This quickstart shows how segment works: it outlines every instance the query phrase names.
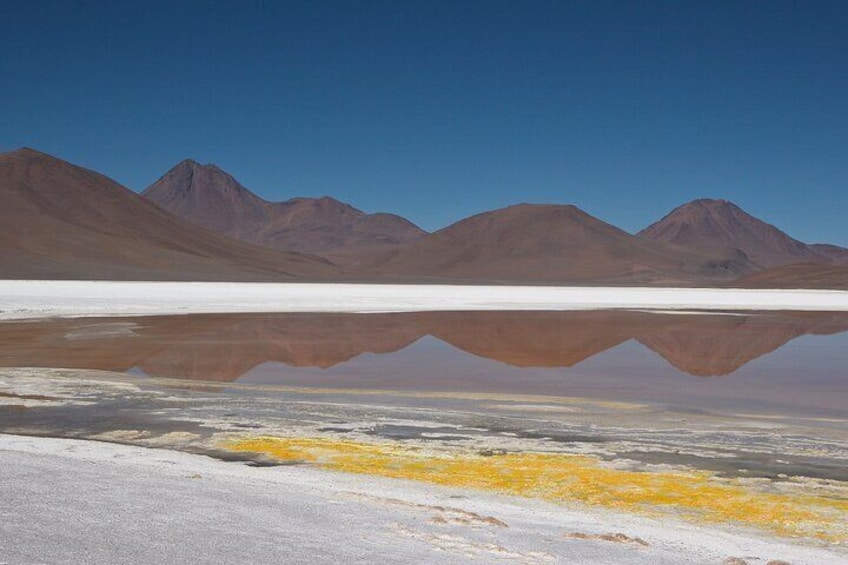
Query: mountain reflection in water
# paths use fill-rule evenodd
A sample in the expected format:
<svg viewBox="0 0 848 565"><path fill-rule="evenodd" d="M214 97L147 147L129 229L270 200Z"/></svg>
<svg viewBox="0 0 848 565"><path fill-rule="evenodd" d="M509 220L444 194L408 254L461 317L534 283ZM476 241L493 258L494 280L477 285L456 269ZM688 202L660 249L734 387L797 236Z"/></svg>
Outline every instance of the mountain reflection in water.
<svg viewBox="0 0 848 565"><path fill-rule="evenodd" d="M327 368L347 362L364 353L396 353L424 336L432 336L468 353L518 367L569 367L633 339L655 352L682 372L697 376L728 376L749 362L780 347L798 336L835 334L848 331L848 313L794 313L692 315L602 311L571 312L445 312L386 314L325 314L203 315L11 322L0 324L0 365L77 368L125 371L137 366L150 375L217 381L234 381L258 364L274 361L295 367Z"/></svg>
<svg viewBox="0 0 848 565"><path fill-rule="evenodd" d="M571 312L443 312L380 314L329 314L203 315L6 322L0 325L0 366L93 369L189 380L357 389L591 396L645 402L683 403L695 409L711 409L717 397L722 407L743 411L756 404L762 409L844 418L848 401L848 332L848 313L772 313L682 314L609 311L575 311ZM719 381L687 378L684 373L700 377L733 375Z"/></svg>

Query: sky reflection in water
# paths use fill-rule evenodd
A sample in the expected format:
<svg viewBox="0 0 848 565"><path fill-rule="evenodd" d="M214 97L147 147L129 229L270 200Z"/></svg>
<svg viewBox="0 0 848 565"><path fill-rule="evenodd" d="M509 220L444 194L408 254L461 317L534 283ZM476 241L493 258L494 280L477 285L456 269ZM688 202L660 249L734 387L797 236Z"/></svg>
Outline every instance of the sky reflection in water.
<svg viewBox="0 0 848 565"><path fill-rule="evenodd" d="M0 365L99 369L184 379L310 387L576 396L666 404L692 410L769 413L828 418L848 417L848 314L781 313L734 315L691 315L596 311L592 312L487 312L463 313L217 315L144 318L59 320L0 324Z"/></svg>

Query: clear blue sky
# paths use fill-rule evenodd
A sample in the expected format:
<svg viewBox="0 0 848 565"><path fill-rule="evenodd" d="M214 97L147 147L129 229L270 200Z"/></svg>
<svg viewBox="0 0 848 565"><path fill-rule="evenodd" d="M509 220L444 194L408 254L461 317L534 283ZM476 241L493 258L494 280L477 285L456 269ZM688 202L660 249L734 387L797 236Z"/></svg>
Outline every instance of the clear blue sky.
<svg viewBox="0 0 848 565"><path fill-rule="evenodd" d="M696 197L725 197L804 240L848 244L848 5L845 1L588 2L412 1L283 2L236 0L229 2L53 2L31 1L5 4L0 37L0 152L27 145L100 171L140 191L184 157L217 164L262 196L272 200L329 194L367 210L401 213L429 230L439 228L470 214L519 202L572 203L605 220L634 232L678 205Z"/></svg>

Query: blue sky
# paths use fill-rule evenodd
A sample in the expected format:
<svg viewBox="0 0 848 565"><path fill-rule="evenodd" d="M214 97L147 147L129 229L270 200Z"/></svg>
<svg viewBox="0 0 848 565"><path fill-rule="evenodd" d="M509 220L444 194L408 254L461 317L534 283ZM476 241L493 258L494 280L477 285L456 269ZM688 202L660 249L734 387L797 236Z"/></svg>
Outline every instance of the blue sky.
<svg viewBox="0 0 848 565"><path fill-rule="evenodd" d="M636 231L685 201L700 197L727 198L803 240L848 244L848 3L760 1L670 2L570 2L432 1L266 2L245 0L226 2L20 2L4 7L0 43L0 152L28 145L102 172L139 191L185 157L217 164L266 199L330 194L367 211L391 211L408 217L428 229L437 229L470 214L519 202L571 203L627 230Z"/></svg>

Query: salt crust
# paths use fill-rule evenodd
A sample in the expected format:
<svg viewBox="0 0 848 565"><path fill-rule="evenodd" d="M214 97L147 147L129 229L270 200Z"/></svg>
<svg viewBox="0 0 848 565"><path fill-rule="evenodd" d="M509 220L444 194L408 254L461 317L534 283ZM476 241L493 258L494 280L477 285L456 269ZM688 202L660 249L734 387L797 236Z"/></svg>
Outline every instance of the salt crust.
<svg viewBox="0 0 848 565"><path fill-rule="evenodd" d="M64 497L63 515L18 506L13 519L4 523L11 534L74 527L61 523L64 514L76 512L88 528L122 531L118 517L132 521L133 541L160 522L171 528L192 527L180 514L210 505L239 492L224 507L216 506L214 524L252 529L250 550L274 546L275 539L259 540L264 535L284 535L288 528L297 528L291 513L308 512L326 517L286 541L287 556L328 563L337 551L348 556L384 551L390 563L426 558L455 563L470 557L485 561L612 563L717 563L743 555L747 563L764 563L777 558L797 565L845 563L844 549L801 545L752 531L689 524L670 520L659 521L609 510L561 506L539 501L440 487L407 481L338 473L307 467L257 468L179 452L81 440L26 437L0 434L0 456L5 468L0 491L9 496L24 496L31 492ZM183 544L172 548L162 541L138 551L156 551L155 558L168 559L170 551L190 552L191 562L215 562L214 545L205 537L168 529ZM90 562L105 562L122 548L120 539L101 539L98 543L80 542ZM194 485L185 505L178 496L166 505L154 499L177 484ZM15 547L15 552L50 562L49 536L42 536L44 547ZM120 499L121 508L100 513L96 509L115 501L108 497ZM152 501L157 504L157 522L142 514ZM321 540L345 537L346 546L321 545ZM348 515L357 518L340 531L338 521ZM270 512L248 505L267 500ZM610 543L608 539L645 540L641 543ZM65 546L63 558L73 558L74 548ZM233 536L226 547L240 543L241 536ZM188 548L196 538L206 542Z"/></svg>
<svg viewBox="0 0 848 565"><path fill-rule="evenodd" d="M664 288L447 285L418 285L307 283L120 282L106 281L18 281L0 280L0 320L63 316L67 317L157 315L202 313L313 312L360 312L365 313L431 311L626 309L696 313L700 310L719 311L763 310L848 311L848 291Z"/></svg>

